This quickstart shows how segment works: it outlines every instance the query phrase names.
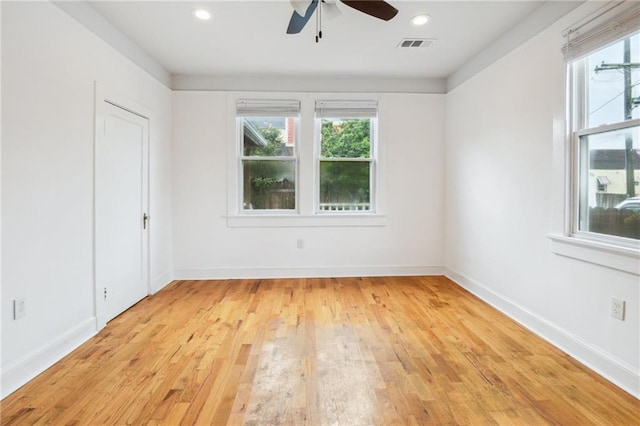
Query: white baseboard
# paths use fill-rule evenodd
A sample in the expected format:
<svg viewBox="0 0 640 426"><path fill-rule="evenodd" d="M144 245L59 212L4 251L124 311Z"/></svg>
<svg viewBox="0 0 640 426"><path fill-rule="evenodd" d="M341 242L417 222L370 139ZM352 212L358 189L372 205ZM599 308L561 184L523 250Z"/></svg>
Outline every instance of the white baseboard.
<svg viewBox="0 0 640 426"><path fill-rule="evenodd" d="M512 301L496 293L479 283L453 270L445 268L445 276L460 286L505 314L528 329L625 391L640 399L640 371L635 367L607 353L603 350L590 344L549 322L543 318L523 308Z"/></svg>
<svg viewBox="0 0 640 426"><path fill-rule="evenodd" d="M435 275L443 275L445 270L442 266L379 266L375 267L368 266L364 267L303 267L281 268L220 268L186 269L176 270L173 278L178 280L235 279L257 279L280 278L311 278L381 276L412 276Z"/></svg>
<svg viewBox="0 0 640 426"><path fill-rule="evenodd" d="M96 318L92 317L76 327L68 330L56 339L50 342L33 352L23 357L4 368L0 376L0 398L4 398L28 382L60 360L96 334Z"/></svg>
<svg viewBox="0 0 640 426"><path fill-rule="evenodd" d="M155 294L167 285L173 281L173 272L169 271L153 279L152 279L151 283L150 294Z"/></svg>

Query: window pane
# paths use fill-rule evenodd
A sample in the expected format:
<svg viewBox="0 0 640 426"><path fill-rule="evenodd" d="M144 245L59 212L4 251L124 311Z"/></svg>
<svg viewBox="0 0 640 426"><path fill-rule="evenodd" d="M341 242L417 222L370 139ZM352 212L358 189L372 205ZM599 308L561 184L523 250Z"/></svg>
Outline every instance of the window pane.
<svg viewBox="0 0 640 426"><path fill-rule="evenodd" d="M243 172L243 209L248 210L295 210L295 160L242 160Z"/></svg>
<svg viewBox="0 0 640 426"><path fill-rule="evenodd" d="M371 118L357 119L323 118L321 121L321 157L326 158L371 158L371 153L370 145L371 137Z"/></svg>
<svg viewBox="0 0 640 426"><path fill-rule="evenodd" d="M587 91L585 128L591 128L605 124L610 124L640 117L639 99L640 95L640 69L637 65L640 61L640 33L621 41L593 53L587 57Z"/></svg>
<svg viewBox="0 0 640 426"><path fill-rule="evenodd" d="M297 117L242 117L243 152L243 156L294 156Z"/></svg>
<svg viewBox="0 0 640 426"><path fill-rule="evenodd" d="M635 207L640 201L637 197L640 187L640 127L600 133L582 137L580 141L580 174L579 229L583 231L640 239L640 212Z"/></svg>
<svg viewBox="0 0 640 426"><path fill-rule="evenodd" d="M368 211L371 209L370 204L370 174L371 166L370 162L366 161L355 162L351 161L320 161L320 192L319 209L322 211Z"/></svg>

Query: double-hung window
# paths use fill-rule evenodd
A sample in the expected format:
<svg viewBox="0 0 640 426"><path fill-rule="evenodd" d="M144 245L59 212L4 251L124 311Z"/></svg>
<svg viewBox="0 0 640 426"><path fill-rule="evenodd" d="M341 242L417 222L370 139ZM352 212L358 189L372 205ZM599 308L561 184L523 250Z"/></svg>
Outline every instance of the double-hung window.
<svg viewBox="0 0 640 426"><path fill-rule="evenodd" d="M640 166L640 6L636 4L621 11L609 10L611 17L598 25L589 27L588 23L581 27L568 31L565 52L568 68L570 141L571 145L572 195L571 233L575 236L598 240L616 245L637 247L640 234Z"/></svg>
<svg viewBox="0 0 640 426"><path fill-rule="evenodd" d="M315 107L316 123L316 213L334 212L375 212L376 141L377 129L377 101L316 101Z"/></svg>
<svg viewBox="0 0 640 426"><path fill-rule="evenodd" d="M297 145L300 102L285 100L238 100L236 104L237 130L239 137L239 187L240 211L247 212L254 211L295 212L297 208L296 188L298 164Z"/></svg>

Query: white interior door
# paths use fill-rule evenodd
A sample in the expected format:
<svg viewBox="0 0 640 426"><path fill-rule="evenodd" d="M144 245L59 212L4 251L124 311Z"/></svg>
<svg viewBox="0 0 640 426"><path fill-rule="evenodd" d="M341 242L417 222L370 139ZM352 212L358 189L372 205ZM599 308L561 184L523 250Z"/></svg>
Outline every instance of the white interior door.
<svg viewBox="0 0 640 426"><path fill-rule="evenodd" d="M96 125L96 211L96 310L99 326L104 324L130 307L148 294L148 152L148 120L105 101L98 107Z"/></svg>

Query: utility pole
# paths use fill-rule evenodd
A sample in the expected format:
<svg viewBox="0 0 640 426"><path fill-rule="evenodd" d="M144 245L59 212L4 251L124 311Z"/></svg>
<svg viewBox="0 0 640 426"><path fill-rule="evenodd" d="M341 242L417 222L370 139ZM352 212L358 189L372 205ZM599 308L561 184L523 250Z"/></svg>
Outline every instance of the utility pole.
<svg viewBox="0 0 640 426"><path fill-rule="evenodd" d="M632 110L640 104L640 98L633 98L632 93L631 71L635 68L640 68L640 63L631 63L631 48L630 37L624 40L624 52L623 63L602 64L595 67L595 72L611 70L623 70L624 74L624 114L625 120L632 120ZM626 177L627 197L635 197L635 188L633 140L630 131L625 136L625 159Z"/></svg>

